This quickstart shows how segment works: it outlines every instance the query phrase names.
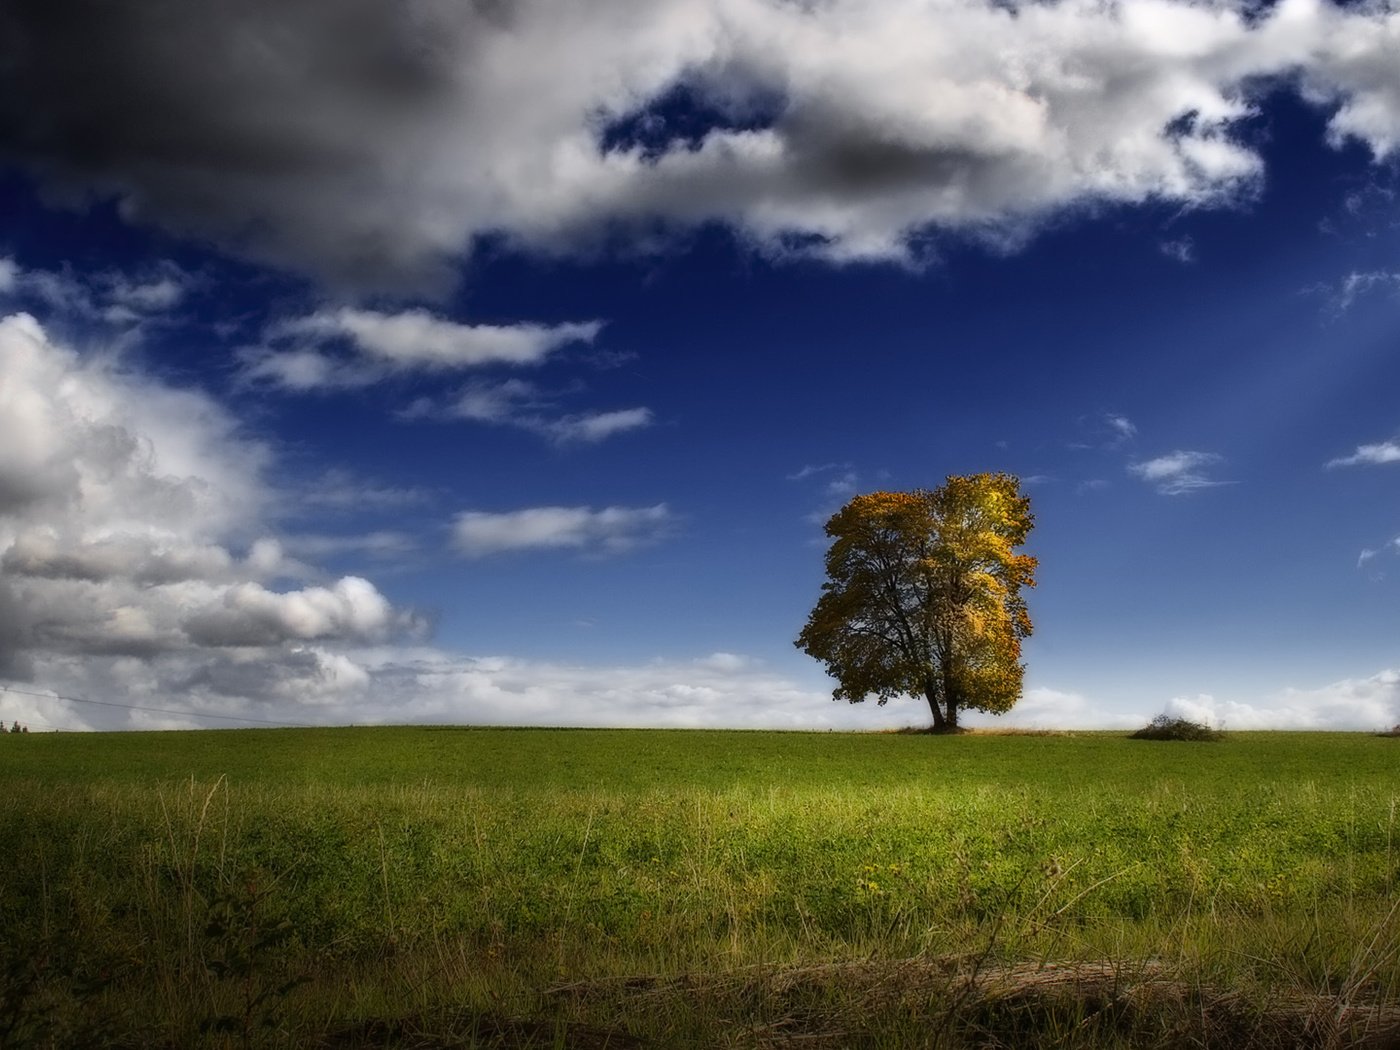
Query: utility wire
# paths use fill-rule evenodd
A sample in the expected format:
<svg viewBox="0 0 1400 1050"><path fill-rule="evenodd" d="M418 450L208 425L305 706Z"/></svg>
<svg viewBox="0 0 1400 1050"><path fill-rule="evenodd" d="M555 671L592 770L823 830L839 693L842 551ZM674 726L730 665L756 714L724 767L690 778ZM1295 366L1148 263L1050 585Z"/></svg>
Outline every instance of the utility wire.
<svg viewBox="0 0 1400 1050"><path fill-rule="evenodd" d="M8 685L0 684L0 691L45 699L57 699L71 702L146 712L198 718L209 718L256 723L266 725L300 728L315 728L311 724L264 719L252 717L217 713L170 709L83 698L47 692L39 692L17 688Z"/></svg>

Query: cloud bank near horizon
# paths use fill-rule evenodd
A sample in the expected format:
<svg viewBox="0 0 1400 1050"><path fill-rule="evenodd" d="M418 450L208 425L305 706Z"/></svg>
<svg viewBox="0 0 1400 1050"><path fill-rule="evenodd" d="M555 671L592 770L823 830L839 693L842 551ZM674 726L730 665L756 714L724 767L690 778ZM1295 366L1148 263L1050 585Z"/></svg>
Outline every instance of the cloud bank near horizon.
<svg viewBox="0 0 1400 1050"><path fill-rule="evenodd" d="M413 538L391 533L329 537L278 533L273 452L216 400L145 375L116 353L80 355L58 342L28 314L0 319L0 678L28 692L2 692L4 715L45 728L174 728L227 724L200 715L319 724L422 722L541 725L709 726L800 729L897 727L926 721L920 701L856 705L832 703L818 673L801 679L734 652L624 664L593 665L454 653L428 643L425 623L361 575L332 576L303 560L345 549L402 550ZM618 555L667 538L683 516L661 502L650 506L541 506L509 511L462 511L451 523L449 540L463 557ZM1238 728L1381 729L1400 722L1400 670L1259 699L1172 697L1165 709ZM1124 712L1077 692L1038 685L1003 719L969 715L972 724L1046 728L1123 728L1144 722L1156 711ZM417 490L380 487L334 472L303 493L320 517L363 500L393 508L427 498ZM801 478L845 474L844 464L799 470ZM90 707L58 696L104 701L120 706Z"/></svg>
<svg viewBox="0 0 1400 1050"><path fill-rule="evenodd" d="M1283 85L1326 112L1331 144L1360 143L1379 161L1400 150L1400 10L1393 0L1358 7L1288 0L1255 14L1231 4L1156 0L1009 5L973 0L836 1L815 5L749 0L600 1L586 5L296 0L218 6L86 0L21 0L0 10L0 36L11 59L0 71L0 142L52 197L80 207L93 198L116 199L126 220L218 242L228 251L313 275L335 286L416 293L449 287L477 240L492 237L546 253L590 249L612 238L643 246L665 232L718 221L763 252L848 260L917 261L949 235L1011 246L1065 211L1150 202L1190 208L1235 204L1256 191L1264 164L1246 126L1261 95Z"/></svg>
<svg viewBox="0 0 1400 1050"><path fill-rule="evenodd" d="M223 406L198 391L177 389L126 367L117 355L81 355L55 342L32 317L20 314L0 320L0 567L0 677L77 688L80 696L140 702L140 698L181 696L182 707L215 709L270 703L327 702L366 677L343 656L343 648L414 637L423 628L413 611L395 608L370 581L349 574L336 580L292 557L268 525L276 496L266 476L273 456Z"/></svg>

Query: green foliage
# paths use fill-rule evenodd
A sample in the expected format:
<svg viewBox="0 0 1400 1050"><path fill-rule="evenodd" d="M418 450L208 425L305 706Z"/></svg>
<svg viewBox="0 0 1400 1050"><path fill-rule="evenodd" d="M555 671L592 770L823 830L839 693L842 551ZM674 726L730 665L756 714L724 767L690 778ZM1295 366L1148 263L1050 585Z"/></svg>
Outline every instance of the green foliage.
<svg viewBox="0 0 1400 1050"><path fill-rule="evenodd" d="M943 487L906 493L878 492L855 497L825 525L832 542L826 557L827 582L795 645L822 662L838 683L832 697L858 703L873 695L882 704L895 696L918 695L928 700L935 728L956 728L959 710L968 707L995 713L1007 711L1020 698L1024 669L1020 661L1021 642L1033 629L1021 588L1034 586L1035 558L1015 552L1028 536L1034 520L1016 479L1003 473L948 477Z"/></svg>
<svg viewBox="0 0 1400 1050"><path fill-rule="evenodd" d="M1209 726L1183 718L1174 718L1165 714L1157 716L1146 726L1131 734L1133 739L1165 741L1190 741L1205 742L1223 739L1224 733Z"/></svg>

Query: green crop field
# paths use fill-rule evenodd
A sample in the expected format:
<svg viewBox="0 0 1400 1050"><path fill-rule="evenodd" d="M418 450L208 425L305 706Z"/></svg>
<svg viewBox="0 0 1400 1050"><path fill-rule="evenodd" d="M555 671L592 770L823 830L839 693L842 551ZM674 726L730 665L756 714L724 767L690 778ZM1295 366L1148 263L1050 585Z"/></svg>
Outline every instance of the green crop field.
<svg viewBox="0 0 1400 1050"><path fill-rule="evenodd" d="M1400 740L1357 734L1233 734L1216 743L1142 742L1111 734L929 736L925 735L404 728L8 736L0 739L0 1046L241 1047L586 1047L1379 1046L1400 1037Z"/></svg>

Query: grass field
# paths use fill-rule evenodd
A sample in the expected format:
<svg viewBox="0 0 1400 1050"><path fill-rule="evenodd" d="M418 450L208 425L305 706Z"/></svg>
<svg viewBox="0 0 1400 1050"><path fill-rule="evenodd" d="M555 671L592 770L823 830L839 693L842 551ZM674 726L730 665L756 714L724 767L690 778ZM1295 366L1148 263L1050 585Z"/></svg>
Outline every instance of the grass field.
<svg viewBox="0 0 1400 1050"><path fill-rule="evenodd" d="M1400 812L1400 741L1358 734L1237 734L1210 744L1139 742L1113 734L928 736L653 731L402 728L0 737L0 1046L461 1047L806 1046L833 1047L1392 1045L1400 1036Z"/></svg>

